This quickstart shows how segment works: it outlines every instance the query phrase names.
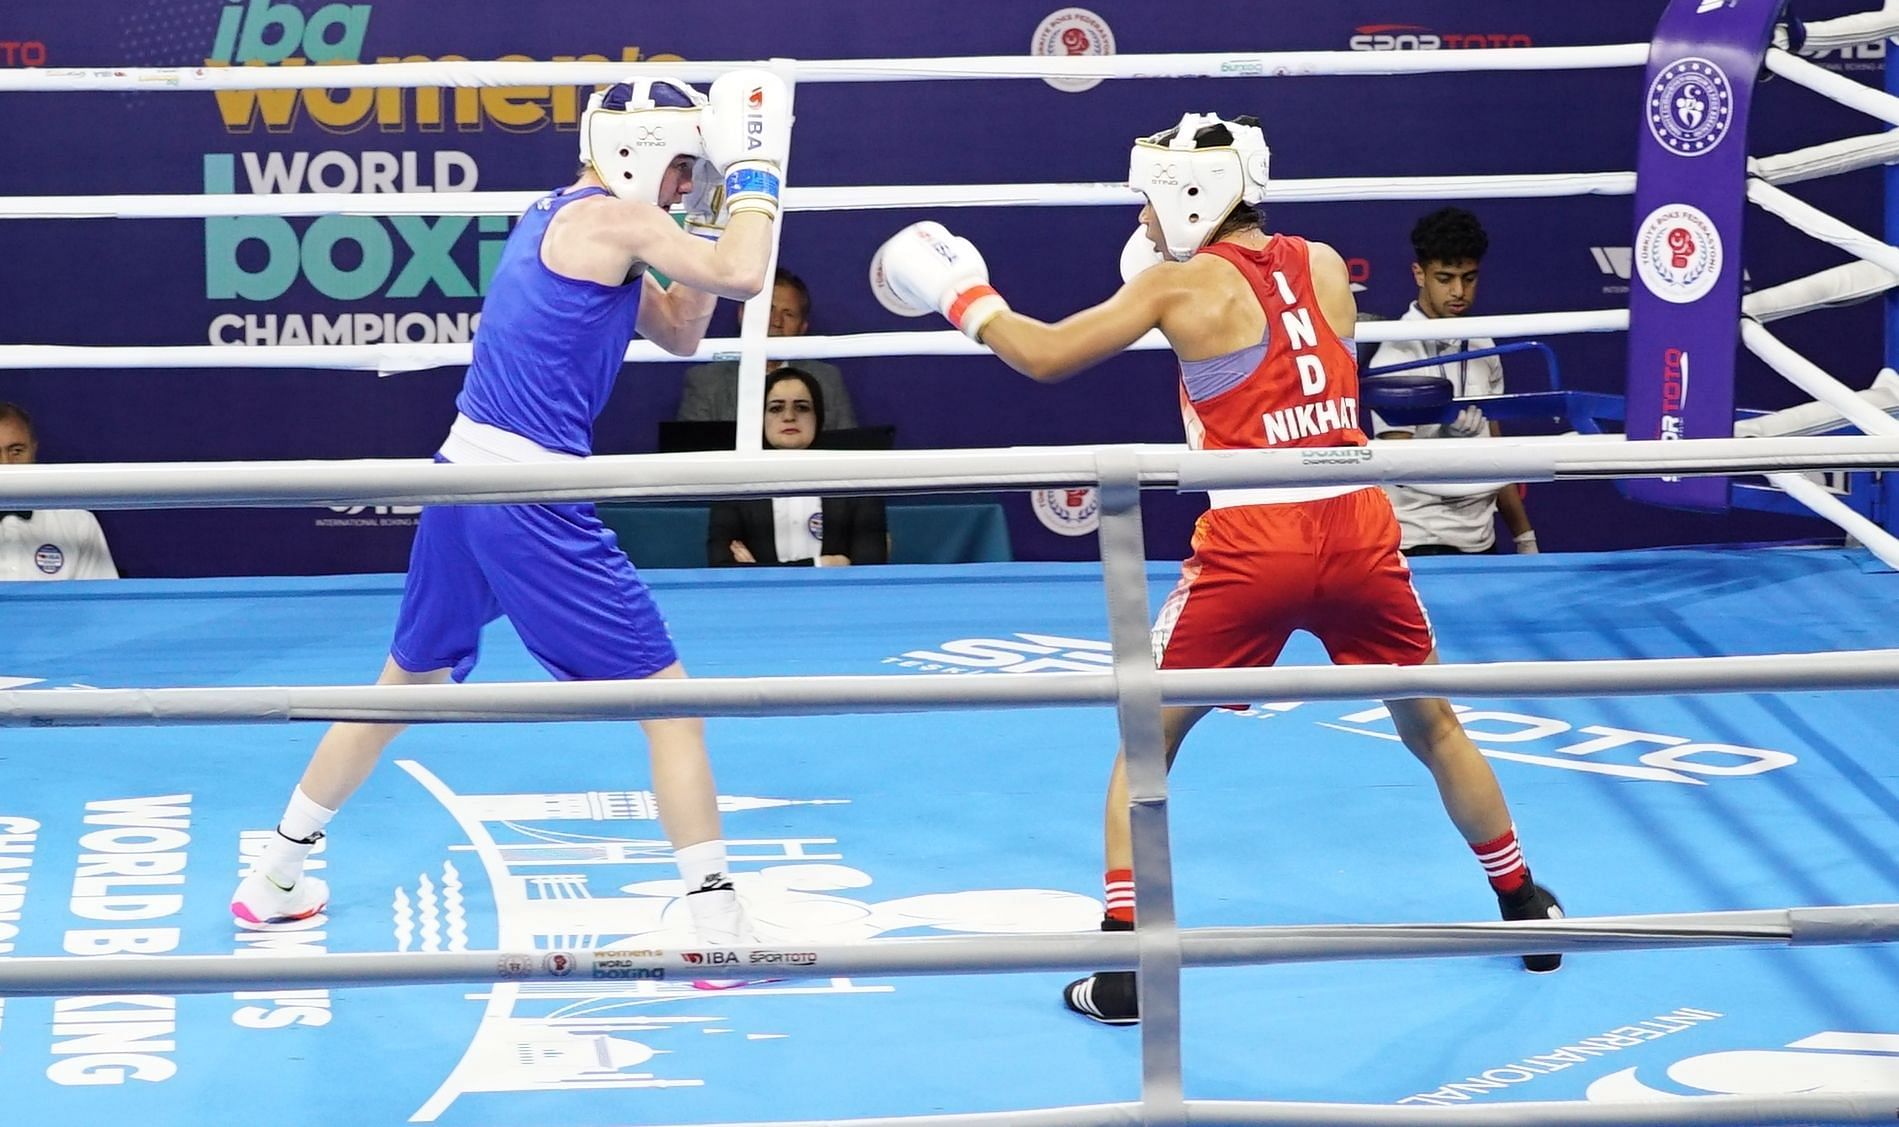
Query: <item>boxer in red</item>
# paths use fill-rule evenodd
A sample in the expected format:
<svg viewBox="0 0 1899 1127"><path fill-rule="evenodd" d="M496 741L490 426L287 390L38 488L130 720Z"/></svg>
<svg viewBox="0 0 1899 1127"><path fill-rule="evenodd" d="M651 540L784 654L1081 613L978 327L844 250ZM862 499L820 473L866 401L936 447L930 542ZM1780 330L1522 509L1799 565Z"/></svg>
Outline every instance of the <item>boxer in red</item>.
<svg viewBox="0 0 1899 1127"><path fill-rule="evenodd" d="M932 221L911 225L883 245L872 264L872 287L888 309L913 316L936 310L1020 372L1040 382L1057 382L1127 348L1151 330L1161 330L1180 360L1180 398L1188 445L1197 449L1363 446L1352 335L1357 314L1345 263L1330 246L1263 230L1258 209L1269 175L1269 153L1256 120L1189 113L1173 129L1135 142L1129 183L1146 198L1139 229L1123 255L1124 286L1110 299L1052 325L1013 312L992 286L977 248ZM1399 528L1385 494L1373 485L1216 491L1195 530L1193 553L1154 627L1155 654L1161 668L1257 667L1274 664L1292 630L1316 634L1335 663L1419 665L1437 660L1433 633L1399 549ZM1446 701L1435 698L1387 701L1403 743L1430 769L1447 813L1480 861L1508 921L1561 917L1557 899L1531 879L1498 780ZM1106 930L1135 926L1126 770L1118 756L1109 785L1106 819ZM1064 988L1066 1006L1104 1024L1133 1024L1139 1017L1133 971L1093 973ZM1164 708L1163 735L1169 765L1186 734L1210 708ZM1531 971L1555 971L1560 955L1524 956Z"/></svg>

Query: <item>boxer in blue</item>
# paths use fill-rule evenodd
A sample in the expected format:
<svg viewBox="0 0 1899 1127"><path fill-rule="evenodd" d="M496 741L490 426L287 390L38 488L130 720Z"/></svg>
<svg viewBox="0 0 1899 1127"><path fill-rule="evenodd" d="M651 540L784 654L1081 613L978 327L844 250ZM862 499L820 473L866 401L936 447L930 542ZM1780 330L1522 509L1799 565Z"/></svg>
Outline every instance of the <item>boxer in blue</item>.
<svg viewBox="0 0 1899 1127"><path fill-rule="evenodd" d="M705 95L669 79L639 79L595 93L581 122L581 172L577 181L538 200L520 219L507 241L486 297L455 421L436 459L454 463L521 463L580 459L591 454L592 421L606 402L634 332L681 356L696 351L718 298L745 299L765 286L789 124L787 92L768 72L738 71L719 78ZM425 684L465 678L476 662L482 625L506 614L535 658L560 680L686 676L651 595L590 504L428 507L420 518L393 644L378 684ZM308 855L338 809L367 777L401 724L337 723L323 737L270 843L232 897L232 913L241 926L267 927L310 918L329 903L326 882L302 872ZM716 946L750 942L749 925L729 878L701 719L643 720L662 828L672 842L698 938ZM689 217L684 230L667 213L683 202ZM647 268L674 280L663 289Z"/></svg>

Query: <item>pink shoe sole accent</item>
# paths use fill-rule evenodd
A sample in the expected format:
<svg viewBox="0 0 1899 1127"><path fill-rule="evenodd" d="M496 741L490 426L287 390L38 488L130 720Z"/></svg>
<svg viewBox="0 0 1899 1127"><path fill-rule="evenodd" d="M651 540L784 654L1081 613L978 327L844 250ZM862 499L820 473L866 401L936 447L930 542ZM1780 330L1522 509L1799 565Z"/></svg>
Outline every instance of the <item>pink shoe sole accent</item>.
<svg viewBox="0 0 1899 1127"><path fill-rule="evenodd" d="M264 919L259 918L242 902L234 901L230 905L233 916L243 923L257 927L266 927L296 922L307 919L320 913L327 907L327 901L301 913Z"/></svg>

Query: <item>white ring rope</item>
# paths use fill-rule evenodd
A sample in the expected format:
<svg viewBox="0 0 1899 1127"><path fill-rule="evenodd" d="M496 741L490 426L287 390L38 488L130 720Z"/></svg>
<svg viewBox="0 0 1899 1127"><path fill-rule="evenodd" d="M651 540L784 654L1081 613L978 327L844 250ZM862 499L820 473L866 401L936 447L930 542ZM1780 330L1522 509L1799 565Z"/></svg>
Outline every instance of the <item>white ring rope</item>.
<svg viewBox="0 0 1899 1127"><path fill-rule="evenodd" d="M117 194L82 196L0 196L0 219L112 219L253 216L305 217L329 215L517 216L541 196L540 191L384 193L305 192L244 194ZM1276 179L1265 188L1267 203L1397 200L1620 196L1634 193L1635 173L1617 172ZM1123 182L935 185L789 186L783 194L787 211L842 211L933 207L1134 206L1141 198ZM1750 172L1772 183L1793 183L1899 161L1899 136L1885 131L1750 160Z"/></svg>
<svg viewBox="0 0 1899 1127"><path fill-rule="evenodd" d="M665 681L534 682L395 686L382 685L133 689L0 689L0 727L128 726L316 721L429 723L621 720L685 715L726 716L833 715L1114 704L1119 692L1114 672L978 678L936 673L897 678L872 675L678 679ZM1169 705L1218 705L1240 700L1353 700L1428 697L1589 697L1808 690L1880 690L1899 685L1899 649L1731 657L1471 663L1408 667L1371 665L1158 671L1163 699Z"/></svg>
<svg viewBox="0 0 1899 1127"><path fill-rule="evenodd" d="M1182 930L1182 965L1207 967L1385 958L1466 957L1552 952L1670 949L1730 946L1826 946L1899 940L1899 904L1610 916L1525 922L1227 927ZM544 952L520 953L486 951L269 955L147 956L132 960L104 960L94 956L16 957L0 960L0 995L51 996L121 992L212 993L271 985L410 985L550 979ZM774 965L773 976L782 978L883 977L949 973L1020 973L1133 967L1139 939L1132 935L1063 933L1058 935L902 937L864 943L790 947L815 958L801 965ZM650 955L650 965L684 977L696 971L677 951ZM590 976L594 951L574 949L572 975ZM754 945L731 948L741 954L782 948ZM517 973L501 959L524 964Z"/></svg>
<svg viewBox="0 0 1899 1127"><path fill-rule="evenodd" d="M0 219L115 219L256 216L517 216L541 196L541 192L495 192L387 193L302 192L246 194L127 194L80 196L0 196ZM1265 190L1268 203L1489 198L1539 198L1630 195L1635 190L1634 172L1276 179ZM933 207L1132 206L1141 198L1122 182L939 185L794 186L784 189L784 208L789 211L843 211ZM1796 183L1899 161L1899 136L1889 130L1750 160L1750 172L1771 183Z"/></svg>
<svg viewBox="0 0 1899 1127"><path fill-rule="evenodd" d="M1748 200L1803 233L1817 240L1829 243L1861 259L1875 263L1892 273L1899 273L1899 249L1840 220L1779 188L1759 180L1749 180L1746 191Z"/></svg>
<svg viewBox="0 0 1899 1127"><path fill-rule="evenodd" d="M374 371L387 374L469 365L473 344L332 345L234 345L130 346L0 345L0 369L236 368ZM1629 316L1625 308L1463 318L1441 324L1426 320L1366 321L1357 325L1356 340L1365 343L1399 340L1449 340L1477 334L1497 338L1626 331ZM765 357L784 360L951 355L993 357L992 353L954 329L764 338L761 344ZM731 358L740 354L740 338L708 338L691 356L675 356L646 341L636 341L627 349L626 362L671 363ZM1128 351L1164 350L1170 346L1157 330L1130 345Z"/></svg>
<svg viewBox="0 0 1899 1127"><path fill-rule="evenodd" d="M652 61L637 63L640 74L703 83L739 67L782 67L799 83L1072 78L1120 79L1285 77L1607 69L1644 66L1648 56L1648 43L1577 47L1482 48L1453 51L1173 53L1062 57L986 56L838 60ZM625 80L629 63L560 62L433 61L408 63L324 65L320 67L84 67L0 69L0 92L96 91L149 92L235 90L604 85Z"/></svg>
<svg viewBox="0 0 1899 1127"><path fill-rule="evenodd" d="M139 194L0 197L0 219L110 219L251 216L305 217L331 215L517 216L541 196L541 192L496 192L386 193L305 192L249 194ZM1264 189L1267 203L1490 198L1537 198L1632 195L1635 173L1619 172L1276 179ZM937 185L794 186L784 189L784 208L789 211L830 211L983 206L1132 206L1141 198L1122 182ZM1899 138L1886 131L1750 160L1750 170L1771 183L1792 183L1899 161Z"/></svg>
<svg viewBox="0 0 1899 1127"><path fill-rule="evenodd" d="M605 455L572 462L519 464L439 464L424 460L25 465L0 473L0 504L13 510L86 506L102 509L308 505L395 505L772 496L795 486L802 494L903 493L1086 486L1100 483L1102 458L1132 456L1144 487L1193 491L1261 487L1572 480L1646 476L1738 474L1899 466L1899 438L1843 436L1570 443L1503 439L1477 442L1384 442L1368 447L1199 451L1153 447L1032 448L923 451L676 455Z"/></svg>
<svg viewBox="0 0 1899 1127"><path fill-rule="evenodd" d="M1836 73L1782 49L1774 48L1766 52L1765 69L1840 103L1891 124L1899 125L1899 98Z"/></svg>
<svg viewBox="0 0 1899 1127"><path fill-rule="evenodd" d="M1742 315L1765 323L1820 309L1851 305L1873 298L1899 285L1899 276L1872 262L1857 260L1745 295L1742 302Z"/></svg>
<svg viewBox="0 0 1899 1127"><path fill-rule="evenodd" d="M1799 474L1775 473L1766 476L1768 481L1858 541L1891 569L1899 572L1899 539L1846 504L1836 496L1808 477Z"/></svg>
<svg viewBox="0 0 1899 1127"><path fill-rule="evenodd" d="M1790 184L1892 163L1899 160L1899 135L1890 130L1820 144L1780 154L1750 159L1748 165L1749 172L1773 184Z"/></svg>
<svg viewBox="0 0 1899 1127"><path fill-rule="evenodd" d="M1744 319L1741 325L1741 341L1749 350L1814 400L1825 404L1868 435L1890 435L1899 424L1882 410L1870 404L1860 395L1787 345L1758 323Z"/></svg>
<svg viewBox="0 0 1899 1127"><path fill-rule="evenodd" d="M1899 33L1899 0L1883 0L1881 10L1854 14L1805 24L1803 50L1824 52L1889 38ZM1784 48L1789 45L1785 28L1775 30L1775 45Z"/></svg>
<svg viewBox="0 0 1899 1127"><path fill-rule="evenodd" d="M263 216L302 217L327 215L518 216L544 192L500 192L386 193L309 192L254 194L180 194L0 197L0 219L110 219ZM1349 177L1276 180L1266 188L1266 202L1322 202L1415 199L1528 198L1632 194L1635 174L1628 172L1603 173L1396 177ZM786 211L843 211L934 207L1135 206L1142 198L1124 183L1075 183L787 187L783 198Z"/></svg>

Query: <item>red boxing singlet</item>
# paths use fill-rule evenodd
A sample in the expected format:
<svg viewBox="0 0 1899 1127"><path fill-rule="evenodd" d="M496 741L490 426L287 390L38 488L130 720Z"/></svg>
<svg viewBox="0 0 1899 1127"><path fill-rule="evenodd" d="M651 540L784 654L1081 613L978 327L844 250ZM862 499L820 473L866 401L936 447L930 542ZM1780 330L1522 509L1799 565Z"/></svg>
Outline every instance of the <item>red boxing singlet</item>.
<svg viewBox="0 0 1899 1127"><path fill-rule="evenodd" d="M1278 234L1261 250L1251 250L1229 243L1217 243L1198 252L1226 259L1245 277L1266 316L1267 330L1260 346L1210 360L1181 363L1181 403L1188 445L1196 450L1366 445L1366 437L1359 426L1356 358L1325 320L1313 288L1306 240Z"/></svg>
<svg viewBox="0 0 1899 1127"><path fill-rule="evenodd" d="M1216 491L1196 528L1192 556L1155 622L1153 641L1157 663L1164 668L1258 667L1274 663L1293 630L1313 632L1336 664L1421 664L1435 648L1432 632L1399 546L1399 529L1385 494L1375 486ZM1225 355L1181 364L1181 403L1189 446L1200 449L1362 446L1355 356L1323 318L1312 280L1306 241L1280 234L1259 251L1219 242L1198 252L1219 256L1241 271L1268 322L1260 344Z"/></svg>

